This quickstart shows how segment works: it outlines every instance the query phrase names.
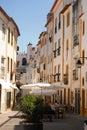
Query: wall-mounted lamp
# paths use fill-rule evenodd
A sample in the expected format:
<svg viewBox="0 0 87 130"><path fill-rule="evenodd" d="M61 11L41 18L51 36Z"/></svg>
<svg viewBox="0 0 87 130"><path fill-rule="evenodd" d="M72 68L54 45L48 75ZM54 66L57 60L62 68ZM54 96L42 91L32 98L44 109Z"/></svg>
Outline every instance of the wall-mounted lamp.
<svg viewBox="0 0 87 130"><path fill-rule="evenodd" d="M77 66L77 68L81 68L82 64L80 60L81 59L78 59L76 64Z"/></svg>
<svg viewBox="0 0 87 130"><path fill-rule="evenodd" d="M80 59L78 59L76 64L77 66L77 68L81 68L82 64ZM79 58L83 58L87 59L87 57L81 57Z"/></svg>

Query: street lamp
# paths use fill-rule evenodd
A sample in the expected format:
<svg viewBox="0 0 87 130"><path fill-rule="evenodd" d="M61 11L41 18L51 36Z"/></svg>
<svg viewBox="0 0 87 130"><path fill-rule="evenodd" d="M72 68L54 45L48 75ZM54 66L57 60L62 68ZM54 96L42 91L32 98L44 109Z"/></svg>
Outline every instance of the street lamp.
<svg viewBox="0 0 87 130"><path fill-rule="evenodd" d="M78 59L76 64L77 66L77 68L81 68L82 64L80 60L81 59Z"/></svg>

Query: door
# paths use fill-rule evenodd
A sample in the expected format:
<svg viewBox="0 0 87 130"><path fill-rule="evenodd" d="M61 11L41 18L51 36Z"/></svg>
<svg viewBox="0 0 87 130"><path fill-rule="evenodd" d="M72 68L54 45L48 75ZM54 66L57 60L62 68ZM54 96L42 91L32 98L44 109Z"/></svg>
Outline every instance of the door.
<svg viewBox="0 0 87 130"><path fill-rule="evenodd" d="M85 91L86 90L82 89L82 115L84 115L85 103Z"/></svg>
<svg viewBox="0 0 87 130"><path fill-rule="evenodd" d="M75 113L80 114L80 90L75 90Z"/></svg>

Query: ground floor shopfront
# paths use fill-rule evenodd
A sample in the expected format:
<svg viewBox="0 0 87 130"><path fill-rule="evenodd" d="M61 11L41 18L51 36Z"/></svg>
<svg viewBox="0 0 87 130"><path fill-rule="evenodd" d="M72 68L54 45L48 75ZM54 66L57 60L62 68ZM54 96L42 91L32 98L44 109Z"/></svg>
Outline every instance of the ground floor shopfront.
<svg viewBox="0 0 87 130"><path fill-rule="evenodd" d="M72 88L74 89L68 88L64 88L64 104L66 104L67 105L69 110L71 110L75 113L79 114L83 116L87 116L87 90L83 88Z"/></svg>
<svg viewBox="0 0 87 130"><path fill-rule="evenodd" d="M0 113L2 113L8 110L13 108L15 101L15 93L16 89L12 88L13 86L11 88L10 84L5 84L7 83L3 84L4 83L1 84L0 82ZM4 85L5 85L5 86L4 87Z"/></svg>

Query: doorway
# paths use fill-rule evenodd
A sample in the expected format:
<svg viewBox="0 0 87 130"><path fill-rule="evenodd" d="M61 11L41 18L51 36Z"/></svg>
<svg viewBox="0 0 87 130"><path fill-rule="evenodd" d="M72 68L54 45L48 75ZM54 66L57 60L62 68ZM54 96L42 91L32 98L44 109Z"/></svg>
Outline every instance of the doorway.
<svg viewBox="0 0 87 130"><path fill-rule="evenodd" d="M76 89L75 92L75 113L80 114L80 90Z"/></svg>
<svg viewBox="0 0 87 130"><path fill-rule="evenodd" d="M11 92L7 92L7 108L10 108L11 102Z"/></svg>

